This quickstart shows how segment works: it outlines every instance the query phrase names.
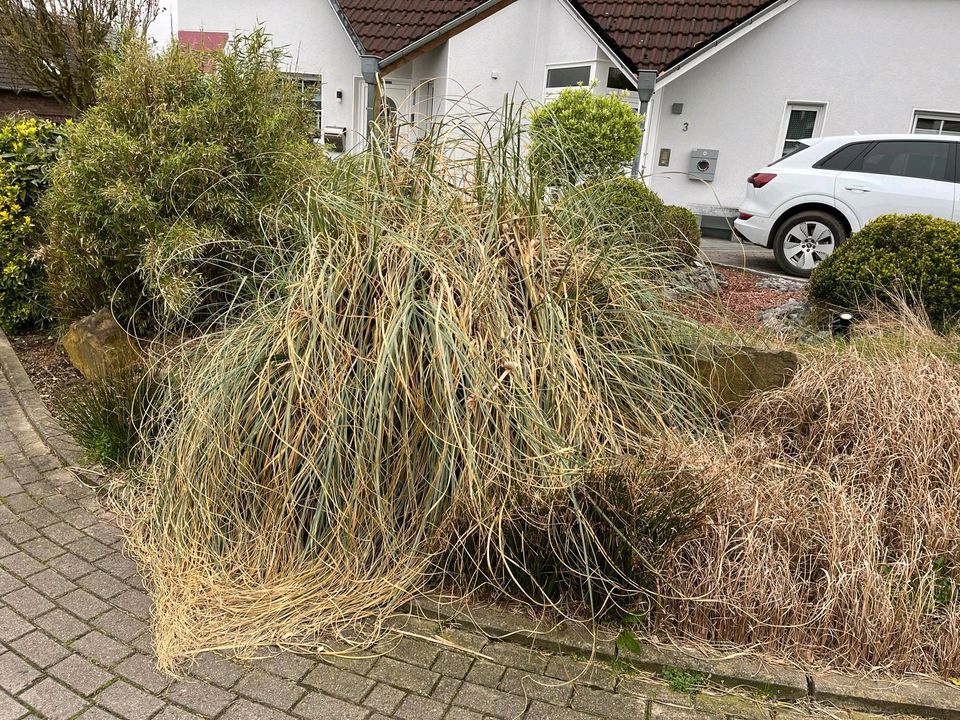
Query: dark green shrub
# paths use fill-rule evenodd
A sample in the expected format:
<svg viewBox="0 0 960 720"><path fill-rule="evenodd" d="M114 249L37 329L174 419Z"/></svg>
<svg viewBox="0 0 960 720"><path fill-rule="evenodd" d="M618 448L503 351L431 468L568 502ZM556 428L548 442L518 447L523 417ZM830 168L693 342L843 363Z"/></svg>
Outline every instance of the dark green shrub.
<svg viewBox="0 0 960 720"><path fill-rule="evenodd" d="M13 118L0 122L0 325L6 332L17 332L41 325L48 318L48 304L44 296L44 271L40 249L40 235L33 217L37 202L47 185L48 172L60 151L62 136L60 129L54 123L25 118Z"/></svg>
<svg viewBox="0 0 960 720"><path fill-rule="evenodd" d="M159 386L152 374L147 372L137 363L130 363L119 368L107 378L83 384L60 404L60 413L66 428L93 461L106 465L124 468L135 464L139 457L140 442L151 439L156 432L153 410L159 391Z"/></svg>
<svg viewBox="0 0 960 720"><path fill-rule="evenodd" d="M237 292L252 288L267 243L284 244L291 210L287 198L324 163L323 149L308 142L310 117L303 105L301 92L281 74L282 53L270 47L268 37L261 30L235 39L226 54L201 54L174 46L156 58L144 44L133 43L107 64L98 88L99 103L67 130L68 142L62 161L55 168L43 208L49 234L48 263L52 299L62 320L75 319L110 304L120 321L147 329L165 320L207 321L233 300Z"/></svg>
<svg viewBox="0 0 960 720"><path fill-rule="evenodd" d="M550 184L560 184L617 175L633 162L639 150L642 139L641 117L618 95L595 95L589 87L564 89L557 98L536 109L531 115L530 128L530 161L534 170Z"/></svg>
<svg viewBox="0 0 960 720"><path fill-rule="evenodd" d="M640 181L621 176L571 188L555 205L554 213L559 225L573 237L632 252L641 250L655 257L654 265L667 266L679 263L678 250L683 244L675 242L676 229L670 224L667 208L657 195Z"/></svg>
<svg viewBox="0 0 960 720"><path fill-rule="evenodd" d="M845 242L813 272L810 284L810 297L818 303L848 309L877 304L895 304L904 298L910 303L923 310L936 327L943 328L954 323L960 315L960 224L923 215L888 215L875 220Z"/></svg>
<svg viewBox="0 0 960 720"><path fill-rule="evenodd" d="M670 205L665 207L664 223L669 234L675 242L678 253L689 262L696 258L700 246L701 236L700 222L694 213L683 207Z"/></svg>

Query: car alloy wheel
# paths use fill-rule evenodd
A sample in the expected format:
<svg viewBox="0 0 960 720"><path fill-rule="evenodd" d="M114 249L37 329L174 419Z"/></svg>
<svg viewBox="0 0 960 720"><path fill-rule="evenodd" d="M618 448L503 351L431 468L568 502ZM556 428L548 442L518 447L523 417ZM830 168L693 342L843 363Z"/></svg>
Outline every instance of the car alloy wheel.
<svg viewBox="0 0 960 720"><path fill-rule="evenodd" d="M827 213L817 212L808 212L799 214L785 222L778 234L774 246L778 262L782 269L795 276L808 277L817 266L832 253L845 238L846 234L838 221Z"/></svg>

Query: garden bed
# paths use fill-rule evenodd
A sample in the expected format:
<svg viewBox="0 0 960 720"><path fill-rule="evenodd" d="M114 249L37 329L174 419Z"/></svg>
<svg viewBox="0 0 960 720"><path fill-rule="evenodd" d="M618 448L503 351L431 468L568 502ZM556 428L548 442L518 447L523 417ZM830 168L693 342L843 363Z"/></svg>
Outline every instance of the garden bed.
<svg viewBox="0 0 960 720"><path fill-rule="evenodd" d="M47 334L28 334L9 337L12 346L43 401L54 416L61 420L60 403L66 397L85 381L80 373L73 367L59 343L54 336Z"/></svg>

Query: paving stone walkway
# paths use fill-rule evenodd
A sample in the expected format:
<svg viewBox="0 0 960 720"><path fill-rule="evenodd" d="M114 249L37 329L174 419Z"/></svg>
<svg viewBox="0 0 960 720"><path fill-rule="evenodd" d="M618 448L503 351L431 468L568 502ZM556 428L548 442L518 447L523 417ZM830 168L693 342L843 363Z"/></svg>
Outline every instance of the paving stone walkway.
<svg viewBox="0 0 960 720"><path fill-rule="evenodd" d="M401 631L366 659L333 659L328 662L284 652L244 665L213 654L201 656L186 678L175 679L156 672L151 654L150 603L135 564L123 554L123 540L113 518L102 508L95 493L70 466L78 460L77 450L47 411L5 339L0 332L0 579L0 720L31 718L103 720L183 720L197 717L230 720L381 720L388 717L403 720L588 720L592 718L705 720L795 718L811 716L745 699L707 693L691 696L672 692L665 685L637 675L619 676L609 667L541 653L421 619L403 619ZM848 712L837 712L829 716L850 720Z"/></svg>

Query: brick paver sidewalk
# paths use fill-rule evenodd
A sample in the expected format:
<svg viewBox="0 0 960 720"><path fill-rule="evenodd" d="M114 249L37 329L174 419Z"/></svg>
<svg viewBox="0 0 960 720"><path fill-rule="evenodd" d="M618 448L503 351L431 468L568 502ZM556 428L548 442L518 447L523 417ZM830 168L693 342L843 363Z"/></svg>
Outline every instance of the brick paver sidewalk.
<svg viewBox="0 0 960 720"><path fill-rule="evenodd" d="M212 654L201 656L184 680L167 677L154 669L149 628L150 603L134 563L122 554L122 536L110 515L101 508L95 495L69 467L77 452L43 405L5 339L0 332L0 552L0 720L17 720L21 717L147 720L177 720L199 717L233 720L313 719L318 720L467 720L525 718L532 720L588 720L592 718L706 720L734 717L770 719L770 708L757 703L709 694L685 696L638 676L621 677L605 666L586 664L565 656L550 656L420 619L407 619L405 630L436 641L399 634L366 659L324 661L286 653L243 665ZM777 717L801 717L791 712L777 711Z"/></svg>

